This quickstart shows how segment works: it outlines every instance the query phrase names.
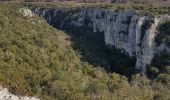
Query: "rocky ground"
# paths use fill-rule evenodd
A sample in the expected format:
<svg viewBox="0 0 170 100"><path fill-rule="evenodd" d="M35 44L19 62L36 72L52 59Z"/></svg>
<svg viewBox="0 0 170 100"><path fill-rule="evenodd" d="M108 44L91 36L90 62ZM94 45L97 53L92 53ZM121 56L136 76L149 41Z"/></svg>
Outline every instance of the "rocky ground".
<svg viewBox="0 0 170 100"><path fill-rule="evenodd" d="M2 86L0 86L0 100L41 100L35 97L19 96L17 96L9 92L7 88L2 88Z"/></svg>

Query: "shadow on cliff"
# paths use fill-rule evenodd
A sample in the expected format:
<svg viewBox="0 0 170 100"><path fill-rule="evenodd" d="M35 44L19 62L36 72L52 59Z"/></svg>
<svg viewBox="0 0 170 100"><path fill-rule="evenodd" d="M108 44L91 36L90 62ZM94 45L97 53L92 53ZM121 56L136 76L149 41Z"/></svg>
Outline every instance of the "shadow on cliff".
<svg viewBox="0 0 170 100"><path fill-rule="evenodd" d="M70 12L65 11L61 12L62 11L55 12L55 10L48 10L44 16L43 13L44 9L40 10L39 14L45 18L49 24L59 29L64 30L69 36L70 34L73 49L79 53L82 57L81 56L81 60L89 63L96 67L100 67L104 68L107 72L116 72L124 75L129 76L135 72L135 68L134 68L136 60L135 58L130 58L124 54L121 53L120 50L114 49L113 47L109 48L105 45L104 36L103 32L95 32L94 34L93 30L88 26L93 22L89 22L91 21L87 19L84 20L84 25L80 27L74 26L71 24L74 19L76 19L76 17L67 17L71 15L76 15L79 11L79 9L68 11Z"/></svg>
<svg viewBox="0 0 170 100"><path fill-rule="evenodd" d="M72 44L72 46L82 57L81 61L82 60L85 61L95 66L96 67L100 67L104 68L107 72L116 72L127 76L131 76L135 71L135 68L134 68L136 60L135 58L130 58L124 54L121 53L120 50L117 50L112 47L109 47L105 45L104 36L103 32L93 32L93 30L85 26L83 27L72 27L69 25L67 25L63 28L67 34L70 35Z"/></svg>

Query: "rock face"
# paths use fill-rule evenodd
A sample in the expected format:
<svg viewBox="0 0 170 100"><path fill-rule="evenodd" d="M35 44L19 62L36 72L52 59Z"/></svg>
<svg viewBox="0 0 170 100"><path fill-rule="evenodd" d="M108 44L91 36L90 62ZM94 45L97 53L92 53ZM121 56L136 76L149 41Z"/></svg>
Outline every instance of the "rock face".
<svg viewBox="0 0 170 100"><path fill-rule="evenodd" d="M143 14L138 13L134 11L128 10L123 11L119 10L111 10L94 8L76 9L68 10L70 9L58 9L34 8L33 11L42 17L46 19L48 23L62 29L64 29L68 27L79 27L84 26L88 27L94 31L92 32L103 32L104 36L105 44L113 47L120 50L131 57L135 57L136 59L136 68L144 72L145 72L147 64L148 65L150 65L155 54L159 54L161 51L168 50L167 46L166 45L162 43L162 45L158 46L156 45L155 38L160 32L158 32L157 28L160 24L169 19L169 15L155 16L151 16Z"/></svg>
<svg viewBox="0 0 170 100"><path fill-rule="evenodd" d="M33 97L27 97L25 96L26 97L17 96L13 94L8 92L7 88L2 88L2 86L0 86L0 100L40 100L40 99Z"/></svg>
<svg viewBox="0 0 170 100"><path fill-rule="evenodd" d="M21 7L20 11L22 14L22 15L26 17L26 16L31 17L33 16L33 14L31 10L30 9L22 8Z"/></svg>

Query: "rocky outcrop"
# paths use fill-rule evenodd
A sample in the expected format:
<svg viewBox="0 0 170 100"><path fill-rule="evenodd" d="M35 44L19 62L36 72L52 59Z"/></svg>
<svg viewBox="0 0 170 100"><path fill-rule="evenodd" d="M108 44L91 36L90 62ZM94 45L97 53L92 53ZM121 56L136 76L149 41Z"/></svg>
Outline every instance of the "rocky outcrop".
<svg viewBox="0 0 170 100"><path fill-rule="evenodd" d="M168 47L164 44L163 44L159 46L156 45L155 38L160 32L158 32L157 27L159 27L160 23L161 23L169 19L169 15L156 16L152 16L143 14L130 10L120 11L122 10L111 10L95 8L78 9L56 9L34 8L33 11L39 15L47 20L47 22L59 28L65 29L67 27L80 27L84 26L88 27L94 31L92 32L103 32L104 34L104 38L106 45L109 45L115 48L120 50L131 57L135 57L136 59L136 68L145 72L147 64L148 65L150 65L155 54L159 54L160 52L168 49Z"/></svg>
<svg viewBox="0 0 170 100"><path fill-rule="evenodd" d="M21 8L20 11L24 17L32 17L33 15L32 11L29 9L25 8Z"/></svg>
<svg viewBox="0 0 170 100"><path fill-rule="evenodd" d="M2 86L0 86L0 100L41 100L35 97L30 97L24 96L26 97L19 96L13 95L15 94L9 93L10 92L6 89L8 88L2 88Z"/></svg>

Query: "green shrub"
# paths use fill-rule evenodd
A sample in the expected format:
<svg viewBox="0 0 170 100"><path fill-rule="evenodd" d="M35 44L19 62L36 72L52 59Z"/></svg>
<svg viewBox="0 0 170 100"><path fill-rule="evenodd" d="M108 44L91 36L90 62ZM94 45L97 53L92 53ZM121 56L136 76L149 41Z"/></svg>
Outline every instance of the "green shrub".
<svg viewBox="0 0 170 100"><path fill-rule="evenodd" d="M166 73L170 74L170 66L166 66L165 69Z"/></svg>
<svg viewBox="0 0 170 100"><path fill-rule="evenodd" d="M148 67L147 72L148 70L147 74L148 72L149 76L157 76L159 72L159 69L155 67Z"/></svg>
<svg viewBox="0 0 170 100"><path fill-rule="evenodd" d="M159 74L158 78L157 79L157 80L162 82L166 84L170 83L170 75L168 74Z"/></svg>

